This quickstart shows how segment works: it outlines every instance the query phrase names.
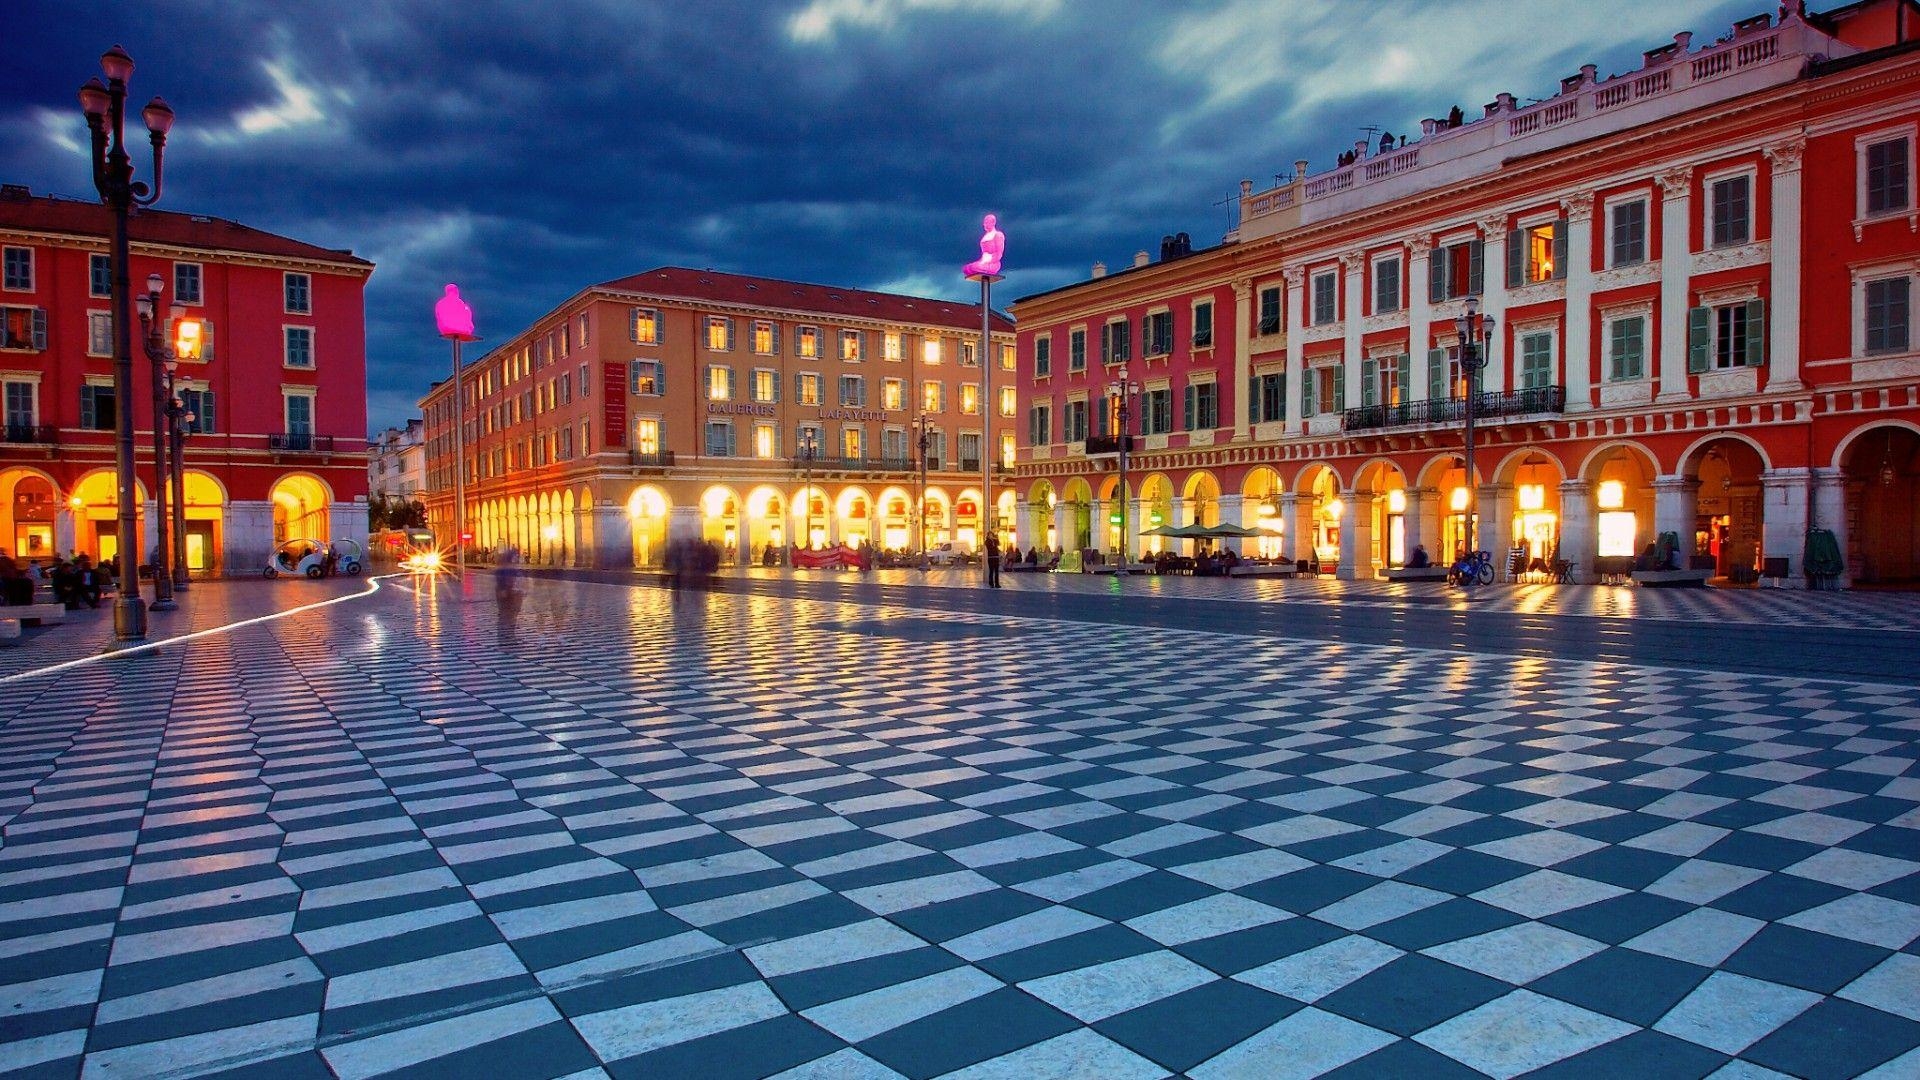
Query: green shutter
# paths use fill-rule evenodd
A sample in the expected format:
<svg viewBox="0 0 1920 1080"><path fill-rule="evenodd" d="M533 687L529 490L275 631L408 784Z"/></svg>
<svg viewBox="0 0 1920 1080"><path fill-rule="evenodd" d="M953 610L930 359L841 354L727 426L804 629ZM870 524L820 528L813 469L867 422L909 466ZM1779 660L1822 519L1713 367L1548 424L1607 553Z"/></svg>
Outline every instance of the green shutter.
<svg viewBox="0 0 1920 1080"><path fill-rule="evenodd" d="M1315 415L1316 401L1316 373L1310 369L1303 369L1301 382L1302 388L1302 418L1309 418Z"/></svg>
<svg viewBox="0 0 1920 1080"><path fill-rule="evenodd" d="M1469 243L1469 258L1468 279L1466 295L1482 295L1484 291L1484 241L1476 239Z"/></svg>
<svg viewBox="0 0 1920 1080"><path fill-rule="evenodd" d="M95 387L91 385L82 385L80 389L80 426L85 429L94 429L97 425L97 415L95 399Z"/></svg>
<svg viewBox="0 0 1920 1080"><path fill-rule="evenodd" d="M773 394L773 403L779 403L781 399L783 386L783 381L778 376L776 371L770 381Z"/></svg>
<svg viewBox="0 0 1920 1080"><path fill-rule="evenodd" d="M1344 365L1333 367L1332 379L1333 383L1331 408L1330 412L1337 413L1343 410L1345 406L1345 374Z"/></svg>
<svg viewBox="0 0 1920 1080"><path fill-rule="evenodd" d="M1142 347L1143 356L1154 354L1154 346L1152 316L1148 315L1141 318L1140 323Z"/></svg>
<svg viewBox="0 0 1920 1080"><path fill-rule="evenodd" d="M1411 375L1410 354L1404 353L1397 358L1397 378L1396 383L1400 398L1403 403L1411 397Z"/></svg>
<svg viewBox="0 0 1920 1080"><path fill-rule="evenodd" d="M1447 384L1447 356L1445 348L1433 348L1428 351L1428 399L1433 400L1441 400L1451 396L1451 391Z"/></svg>
<svg viewBox="0 0 1920 1080"><path fill-rule="evenodd" d="M1695 307L1688 311L1688 352L1687 369L1689 373L1700 373L1709 370L1710 364L1712 309L1705 307Z"/></svg>
<svg viewBox="0 0 1920 1080"><path fill-rule="evenodd" d="M1362 370L1361 403L1362 407L1370 407L1376 404L1378 373L1378 361L1372 358L1363 359Z"/></svg>
<svg viewBox="0 0 1920 1080"><path fill-rule="evenodd" d="M1252 376L1249 381L1246 391L1249 397L1247 410L1250 425L1264 422L1261 412L1262 401L1260 389L1261 385L1261 376Z"/></svg>
<svg viewBox="0 0 1920 1080"><path fill-rule="evenodd" d="M1441 248L1431 252L1429 256L1429 267L1428 282L1430 303L1440 303L1446 299L1446 269L1450 261L1447 256L1447 249Z"/></svg>
<svg viewBox="0 0 1920 1080"><path fill-rule="evenodd" d="M1567 277L1568 240L1569 220L1562 218L1555 222L1552 245L1553 270L1552 279L1563 280Z"/></svg>
<svg viewBox="0 0 1920 1080"><path fill-rule="evenodd" d="M1506 243L1506 288L1511 289L1517 288L1526 282L1526 234L1524 230L1514 229L1508 231Z"/></svg>
<svg viewBox="0 0 1920 1080"><path fill-rule="evenodd" d="M738 401L736 371L729 366L725 369L726 373L727 400L732 401Z"/></svg>
<svg viewBox="0 0 1920 1080"><path fill-rule="evenodd" d="M1190 431L1194 429L1196 417L1195 386L1189 385L1184 388L1183 398L1182 423L1183 430Z"/></svg>
<svg viewBox="0 0 1920 1080"><path fill-rule="evenodd" d="M1746 303L1744 323L1746 364L1750 367L1766 366L1766 300L1755 299Z"/></svg>
<svg viewBox="0 0 1920 1080"><path fill-rule="evenodd" d="M1274 380L1277 390L1277 397L1278 409L1277 413L1269 418L1272 420L1285 420L1287 408L1286 404L1288 388L1284 374L1277 374L1268 377Z"/></svg>
<svg viewBox="0 0 1920 1080"><path fill-rule="evenodd" d="M1103 324L1102 328L1101 351L1101 359L1103 364L1112 361L1112 324Z"/></svg>

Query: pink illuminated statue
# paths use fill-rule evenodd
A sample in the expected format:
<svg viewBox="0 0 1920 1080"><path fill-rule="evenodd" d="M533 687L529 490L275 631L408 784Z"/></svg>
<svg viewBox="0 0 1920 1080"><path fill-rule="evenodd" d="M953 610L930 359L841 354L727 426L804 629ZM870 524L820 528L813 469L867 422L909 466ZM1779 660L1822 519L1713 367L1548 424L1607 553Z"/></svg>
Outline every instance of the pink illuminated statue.
<svg viewBox="0 0 1920 1080"><path fill-rule="evenodd" d="M980 259L963 267L963 272L968 278L999 277L1005 246L1005 236L996 226L996 216L988 213L983 220L984 233L980 240Z"/></svg>
<svg viewBox="0 0 1920 1080"><path fill-rule="evenodd" d="M469 305L461 299L457 285L449 283L445 288L445 295L435 304L435 314L440 336L458 341L477 341L472 311Z"/></svg>

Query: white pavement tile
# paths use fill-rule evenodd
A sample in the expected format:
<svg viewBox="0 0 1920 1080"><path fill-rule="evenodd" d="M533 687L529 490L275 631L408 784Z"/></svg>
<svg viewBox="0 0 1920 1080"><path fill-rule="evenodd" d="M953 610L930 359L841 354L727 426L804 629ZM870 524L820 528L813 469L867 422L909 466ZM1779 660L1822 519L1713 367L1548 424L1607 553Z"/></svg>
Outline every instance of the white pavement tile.
<svg viewBox="0 0 1920 1080"><path fill-rule="evenodd" d="M1864 891L1920 871L1920 863L1852 850L1833 848L1818 853L1786 869L1786 873L1858 891Z"/></svg>
<svg viewBox="0 0 1920 1080"><path fill-rule="evenodd" d="M931 877L917 878L848 890L843 894L846 898L882 916L990 890L997 887L994 882L971 870L962 870Z"/></svg>
<svg viewBox="0 0 1920 1080"><path fill-rule="evenodd" d="M1603 842L1575 834L1549 830L1541 830L1474 845L1471 850L1539 867L1550 867L1581 855L1587 854L1606 846Z"/></svg>
<svg viewBox="0 0 1920 1080"><path fill-rule="evenodd" d="M1416 1041L1499 1080L1506 1080L1589 1050L1638 1030L1633 1025L1522 989L1513 992L1416 1035Z"/></svg>
<svg viewBox="0 0 1920 1080"><path fill-rule="evenodd" d="M1165 946L1175 946L1292 918L1292 913L1231 893L1219 893L1170 908L1135 917L1126 922L1127 926Z"/></svg>
<svg viewBox="0 0 1920 1080"><path fill-rule="evenodd" d="M959 864L972 868L989 867L1082 849L1081 845L1044 831L1010 836L948 851L947 855Z"/></svg>
<svg viewBox="0 0 1920 1080"><path fill-rule="evenodd" d="M1685 857L1695 856L1732 833L1729 829L1686 821L1682 821L1623 841L1622 846Z"/></svg>
<svg viewBox="0 0 1920 1080"><path fill-rule="evenodd" d="M1594 954L1607 947L1600 942L1541 923L1530 921L1480 935L1450 942L1423 950L1425 954L1458 966L1518 985L1524 985Z"/></svg>
<svg viewBox="0 0 1920 1080"><path fill-rule="evenodd" d="M1310 814L1305 814L1293 818L1257 826L1242 831L1238 834L1269 847L1279 847L1359 831L1361 827L1346 822Z"/></svg>
<svg viewBox="0 0 1920 1080"><path fill-rule="evenodd" d="M87 1054L81 1080L149 1074L154 1062L165 1062L176 1076L203 1074L208 1066L243 1059L261 1060L279 1050L291 1053L311 1047L318 1031L319 1015L313 1013L152 1042L133 1044Z"/></svg>
<svg viewBox="0 0 1920 1080"><path fill-rule="evenodd" d="M1762 921L1712 908L1698 908L1626 941L1624 947L1708 967L1716 967L1734 953L1765 925Z"/></svg>
<svg viewBox="0 0 1920 1080"><path fill-rule="evenodd" d="M1699 859L1692 859L1679 865L1645 888L1648 893L1698 905L1705 904L1767 876L1767 872L1753 868Z"/></svg>
<svg viewBox="0 0 1920 1080"><path fill-rule="evenodd" d="M1339 1016L1309 1007L1298 1011L1189 1071L1194 1080L1311 1080L1394 1042L1395 1036Z"/></svg>
<svg viewBox="0 0 1920 1080"><path fill-rule="evenodd" d="M766 979L914 949L926 944L923 940L882 919L872 919L749 948L744 953Z"/></svg>
<svg viewBox="0 0 1920 1080"><path fill-rule="evenodd" d="M1157 951L1088 966L1021 983L1021 989L1088 1024L1167 998L1216 980L1216 974L1173 952Z"/></svg>
<svg viewBox="0 0 1920 1080"><path fill-rule="evenodd" d="M1403 955L1403 951L1363 935L1351 935L1240 973L1234 979L1304 1002L1311 1003L1344 987Z"/></svg>
<svg viewBox="0 0 1920 1080"><path fill-rule="evenodd" d="M215 948L286 936L292 931L295 913L286 912L222 922L195 924L138 934L120 934L114 942L110 964L117 965L173 956Z"/></svg>
<svg viewBox="0 0 1920 1080"><path fill-rule="evenodd" d="M1915 1021L1920 1021L1920 957L1902 953L1896 953L1840 990L1836 996Z"/></svg>
<svg viewBox="0 0 1920 1080"><path fill-rule="evenodd" d="M851 1046L836 1052L774 1075L767 1080L905 1080L904 1075L884 1066Z"/></svg>
<svg viewBox="0 0 1920 1080"><path fill-rule="evenodd" d="M1225 890L1232 890L1314 866L1310 861L1278 849L1263 849L1235 855L1170 867L1172 872Z"/></svg>
<svg viewBox="0 0 1920 1080"><path fill-rule="evenodd" d="M1625 894L1629 890L1609 884L1552 870L1541 870L1498 884L1472 894L1476 900L1534 919L1581 907Z"/></svg>
<svg viewBox="0 0 1920 1080"><path fill-rule="evenodd" d="M1820 994L1717 970L1654 1025L1654 1030L1729 1054L1737 1054L1822 1000Z"/></svg>
<svg viewBox="0 0 1920 1080"><path fill-rule="evenodd" d="M136 994L100 1001L95 1016L95 1024L105 1024L196 1007L281 989L322 981L324 976L309 958L300 957L278 963L160 988Z"/></svg>
<svg viewBox="0 0 1920 1080"><path fill-rule="evenodd" d="M1108 921L1062 905L1050 905L1024 915L968 933L943 943L943 947L966 960L977 961L1067 937L1109 924Z"/></svg>
<svg viewBox="0 0 1920 1080"><path fill-rule="evenodd" d="M88 1040L88 1030L80 1029L30 1038L10 1038L0 1041L0 1072L23 1072L30 1067L81 1055Z"/></svg>
<svg viewBox="0 0 1920 1080"><path fill-rule="evenodd" d="M1392 878L1454 850L1450 847L1422 839L1411 838L1400 842L1358 853L1334 861L1331 865L1383 878Z"/></svg>
<svg viewBox="0 0 1920 1080"><path fill-rule="evenodd" d="M528 974L511 947L505 944L496 944L399 964L340 975L328 980L325 1008L336 1009Z"/></svg>
<svg viewBox="0 0 1920 1080"><path fill-rule="evenodd" d="M1156 1080L1171 1075L1155 1064L1089 1029L1083 1028L944 1075L941 1080Z"/></svg>
<svg viewBox="0 0 1920 1080"><path fill-rule="evenodd" d="M505 937L516 940L630 917L657 910L655 903L645 892L635 890L543 905L496 912L490 918Z"/></svg>
<svg viewBox="0 0 1920 1080"><path fill-rule="evenodd" d="M325 1047L321 1053L340 1080L366 1080L562 1020L555 1006L546 998L536 998L406 1028L396 1031Z"/></svg>
<svg viewBox="0 0 1920 1080"><path fill-rule="evenodd" d="M1129 860L1117 859L1057 875L1020 883L1014 886L1018 890L1058 903L1064 903L1073 899L1152 872L1151 867Z"/></svg>
<svg viewBox="0 0 1920 1080"><path fill-rule="evenodd" d="M93 969L23 981L0 987L0 1015L15 1017L78 1006L92 1006L98 999L104 971ZM29 974L25 972L8 972L9 976Z"/></svg>
<svg viewBox="0 0 1920 1080"><path fill-rule="evenodd" d="M1865 942L1891 949L1901 949L1920 936L1920 906L1872 894L1862 894L1847 896L1779 920L1785 924L1846 939Z"/></svg>
<svg viewBox="0 0 1920 1080"><path fill-rule="evenodd" d="M855 1043L1000 989L1005 984L974 967L960 967L885 987L804 1010L801 1015L847 1042Z"/></svg>
<svg viewBox="0 0 1920 1080"><path fill-rule="evenodd" d="M649 1001L576 1017L572 1024L602 1061L612 1062L788 1014L786 1008L765 984L756 981L672 998Z"/></svg>
<svg viewBox="0 0 1920 1080"><path fill-rule="evenodd" d="M1413 885L1388 880L1312 912L1315 919L1356 932L1431 907L1450 899L1447 894Z"/></svg>

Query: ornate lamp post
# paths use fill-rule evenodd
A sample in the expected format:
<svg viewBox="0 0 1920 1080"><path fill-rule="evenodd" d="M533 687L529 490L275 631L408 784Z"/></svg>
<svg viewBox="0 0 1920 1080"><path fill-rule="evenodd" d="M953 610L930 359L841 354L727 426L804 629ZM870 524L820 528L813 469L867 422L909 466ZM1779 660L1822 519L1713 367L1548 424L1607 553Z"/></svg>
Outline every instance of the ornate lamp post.
<svg viewBox="0 0 1920 1080"><path fill-rule="evenodd" d="M963 267L964 277L979 283L981 292L982 326L978 356L982 374L981 415L983 419L981 456L982 482L980 516L981 531L979 551L984 555L986 538L995 527L991 477L993 457L992 422L995 411L992 394L992 377L993 361L990 354L991 304L992 284L1003 277L1000 271L1005 248L1005 235L998 229L995 214L984 216L979 259ZM983 586L989 581L983 556Z"/></svg>
<svg viewBox="0 0 1920 1080"><path fill-rule="evenodd" d="M1462 369L1466 381L1464 415L1464 460L1465 484L1477 505L1477 488L1475 480L1475 436L1477 401L1479 394L1479 372L1485 367L1488 337L1496 324L1493 316L1480 314L1477 297L1469 296L1465 302L1464 313L1454 321L1460 344ZM1467 556L1471 558L1476 550L1475 526L1477 506L1470 504L1466 515L1465 534Z"/></svg>
<svg viewBox="0 0 1920 1080"><path fill-rule="evenodd" d="M1118 398L1117 412L1118 476L1117 496L1121 562L1123 568L1132 562L1127 521L1129 494L1127 479L1127 457L1130 441L1130 404L1132 397L1142 389L1141 384L1128 378L1127 368L1123 364L1117 372L1118 380L1108 385L1109 392Z"/></svg>
<svg viewBox="0 0 1920 1080"><path fill-rule="evenodd" d="M153 571L155 590L154 610L173 610L173 591L185 573L180 556L185 544L178 537L184 526L182 480L169 465L173 440L168 431L179 403L174 399L173 384L178 354L164 334L164 325L158 315L164 282L160 274L151 274L146 281L147 292L136 298L136 307L141 324L143 349L152 369L154 428L154 464L157 533ZM182 306L172 305L169 315L180 324L181 340L197 355L199 337L197 320L189 331ZM169 512L169 486L173 489L174 512Z"/></svg>
<svg viewBox="0 0 1920 1080"><path fill-rule="evenodd" d="M118 585L114 602L115 635L121 641L142 640L146 635L146 615L139 590L138 565L137 494L131 401L133 381L130 307L131 297L128 218L131 208L154 205L160 196L165 140L175 118L172 110L159 96L152 99L141 113L150 135L153 159L152 184L133 180L133 164L124 144L124 118L128 81L135 66L131 58L118 44L102 55L101 64L108 81L92 78L78 92L91 134L91 158L94 186L112 212L114 224L110 253L115 357L116 457Z"/></svg>
<svg viewBox="0 0 1920 1080"><path fill-rule="evenodd" d="M812 468L818 449L817 436L814 428L804 428L800 433L800 447L804 472L803 497L804 506L802 550L812 550L812 529L814 493L812 489Z"/></svg>
<svg viewBox="0 0 1920 1080"><path fill-rule="evenodd" d="M918 532L919 570L927 570L926 495L929 445L932 417L923 411L911 421L916 430L916 443L918 454L919 487L918 498Z"/></svg>
<svg viewBox="0 0 1920 1080"><path fill-rule="evenodd" d="M174 542L173 583L176 593L190 587L186 553L183 455L188 426L196 423L197 415L186 408L174 388L174 372L177 365L170 362L168 366L169 425L171 438L171 468L173 480L173 538ZM198 356L198 342L196 338L191 354L181 350L180 341L176 342L176 355L183 359L192 359Z"/></svg>
<svg viewBox="0 0 1920 1080"><path fill-rule="evenodd" d="M453 423L455 456L454 483L454 516L457 576L465 583L465 557L467 541L466 507L464 501L465 475L464 405L463 368L461 356L462 343L480 340L475 333L472 309L461 299L457 285L450 283L445 286L443 297L434 306L438 334L451 342L453 390Z"/></svg>

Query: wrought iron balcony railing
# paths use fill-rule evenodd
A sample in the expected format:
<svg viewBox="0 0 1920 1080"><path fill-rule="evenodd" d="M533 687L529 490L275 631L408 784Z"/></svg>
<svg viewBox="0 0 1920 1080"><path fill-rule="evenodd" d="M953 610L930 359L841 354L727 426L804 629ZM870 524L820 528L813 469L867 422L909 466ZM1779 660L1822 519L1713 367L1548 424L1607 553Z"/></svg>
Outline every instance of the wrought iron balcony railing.
<svg viewBox="0 0 1920 1080"><path fill-rule="evenodd" d="M282 433L269 435L269 449L276 451L303 452L332 452L334 448L334 437L307 433Z"/></svg>
<svg viewBox="0 0 1920 1080"><path fill-rule="evenodd" d="M1404 402L1393 405L1376 405L1344 410L1342 417L1343 432L1353 432L1424 426L1448 426L1465 423L1466 397L1462 397ZM1485 422L1517 417L1563 413L1565 405L1564 386L1550 386L1493 392L1481 392L1475 399L1476 422Z"/></svg>
<svg viewBox="0 0 1920 1080"><path fill-rule="evenodd" d="M54 444L58 442L57 428L51 425L13 424L9 422L0 431L0 442L15 444Z"/></svg>
<svg viewBox="0 0 1920 1080"><path fill-rule="evenodd" d="M672 467L675 463L673 451L647 451L631 450L629 454L630 465L641 467Z"/></svg>
<svg viewBox="0 0 1920 1080"><path fill-rule="evenodd" d="M1123 436L1089 436L1084 443L1084 453L1089 456L1120 453ZM1130 453L1135 449L1133 438L1126 435L1126 448Z"/></svg>

